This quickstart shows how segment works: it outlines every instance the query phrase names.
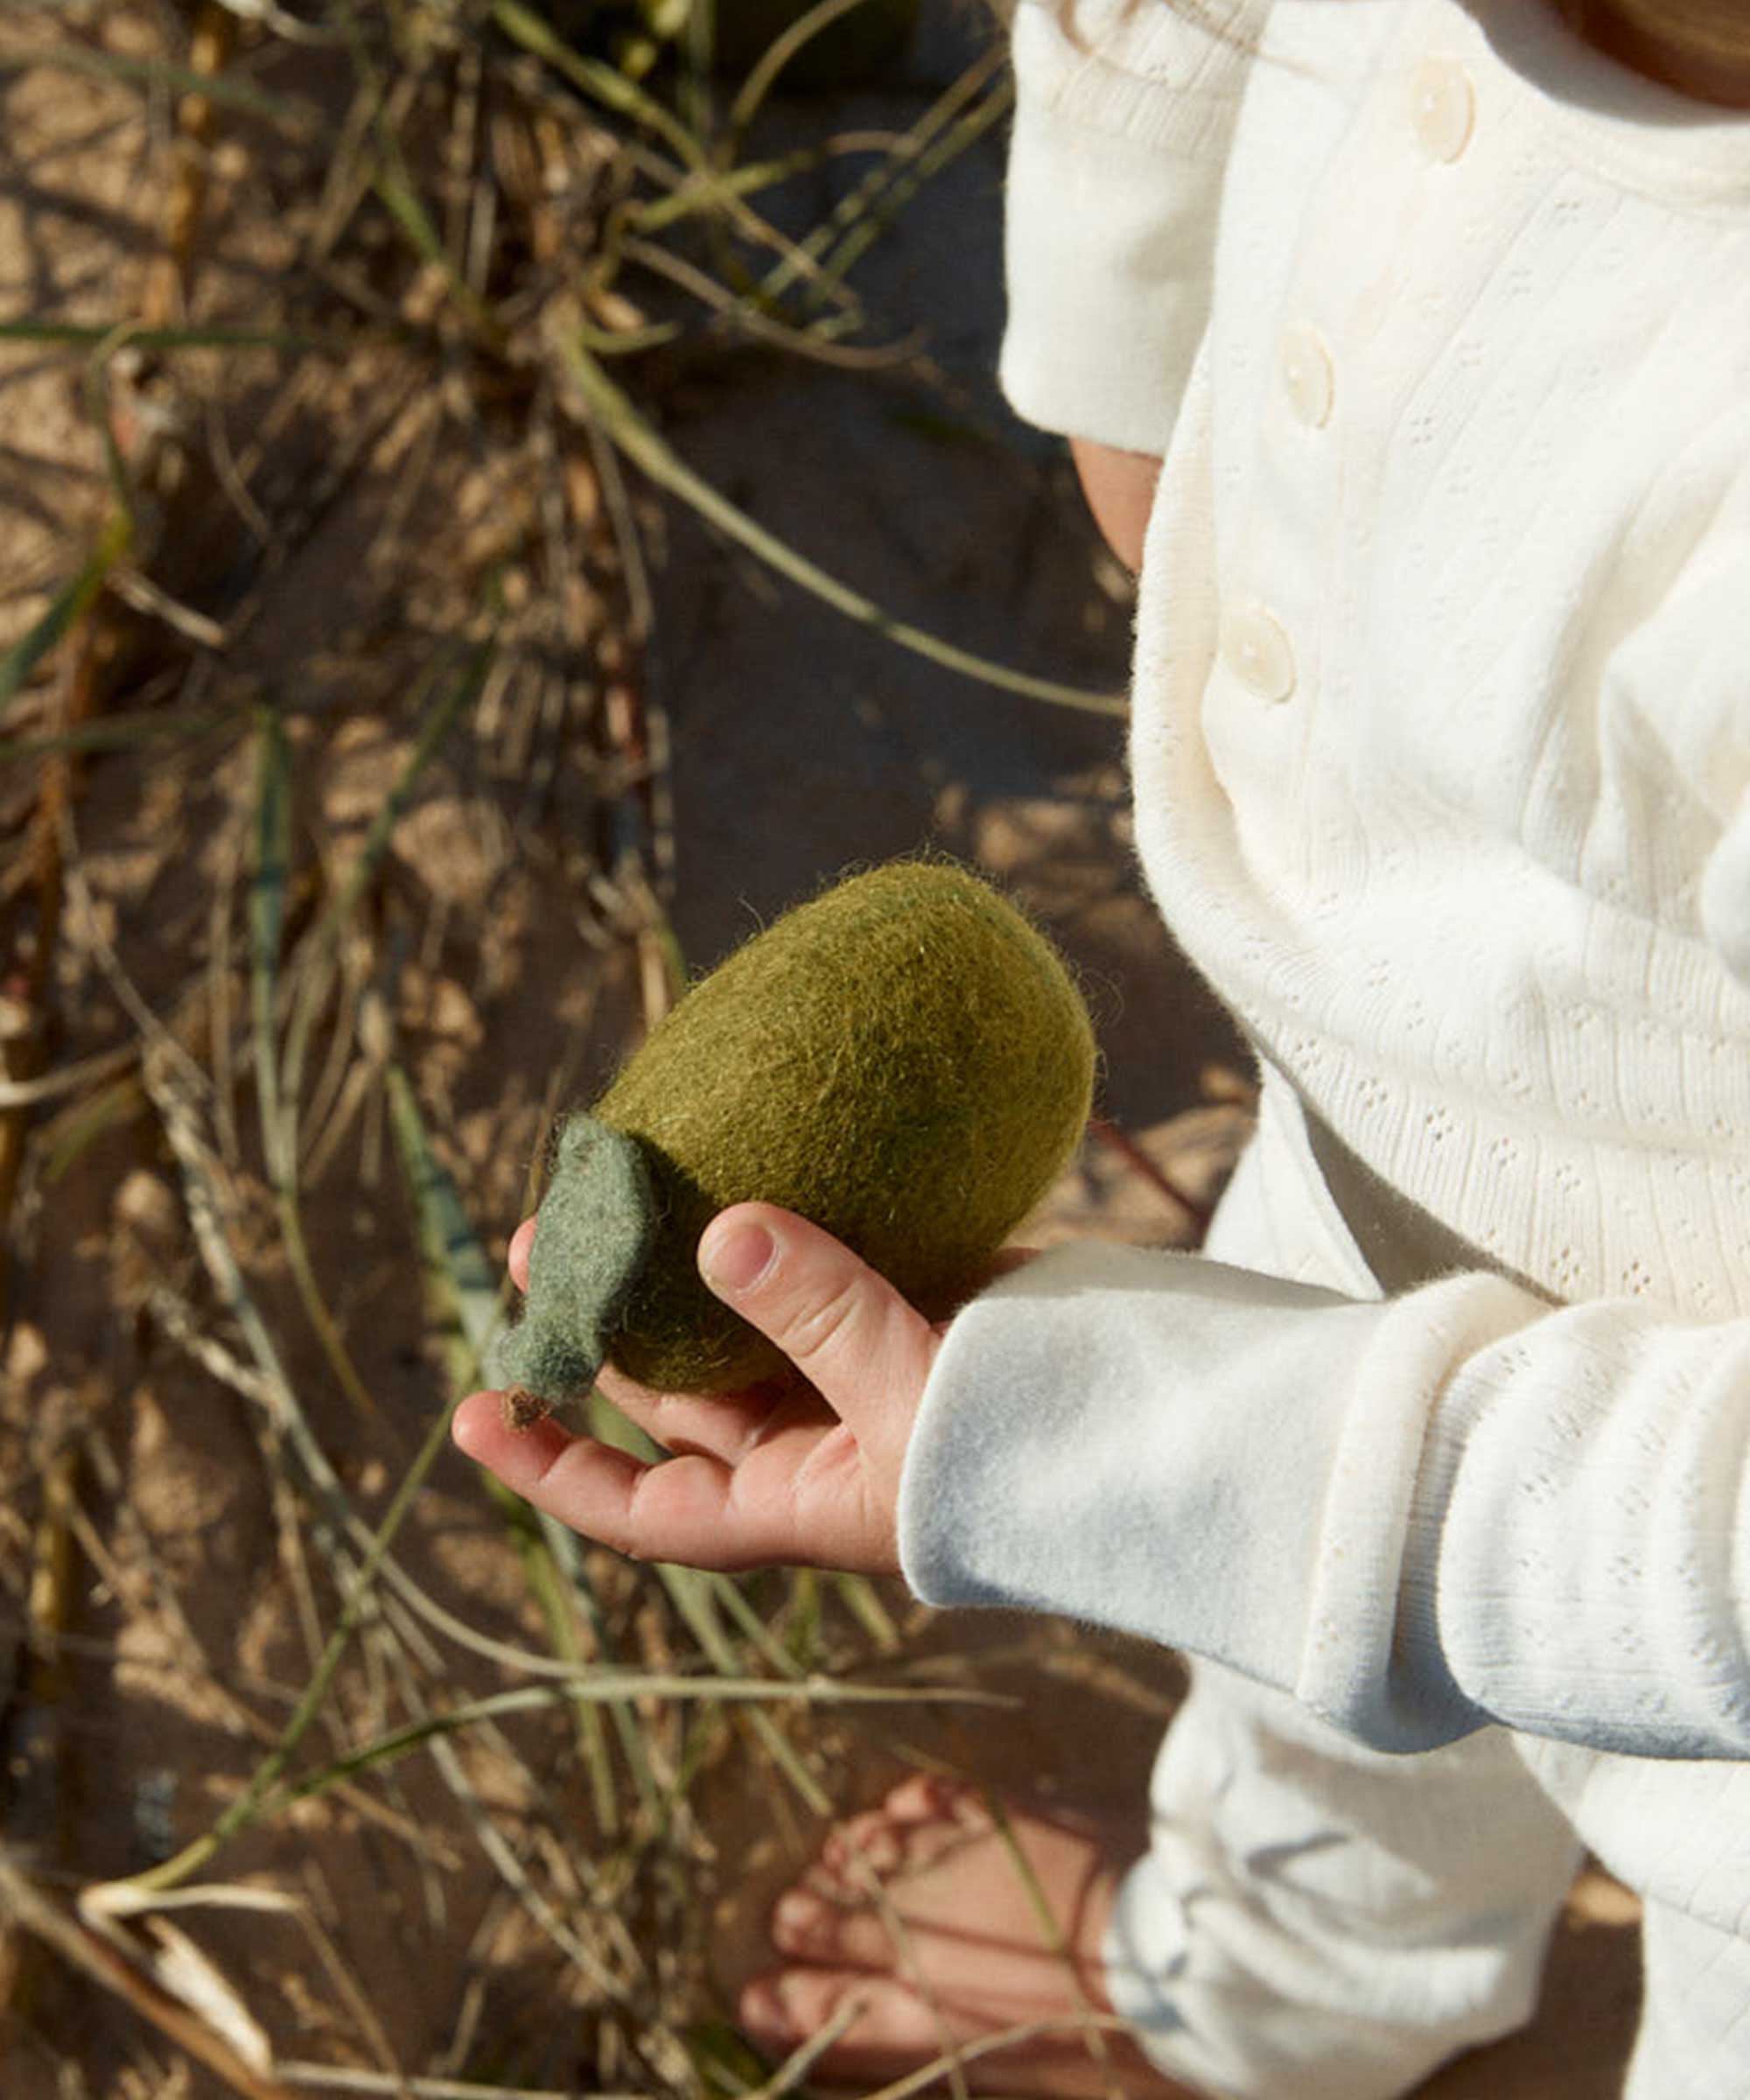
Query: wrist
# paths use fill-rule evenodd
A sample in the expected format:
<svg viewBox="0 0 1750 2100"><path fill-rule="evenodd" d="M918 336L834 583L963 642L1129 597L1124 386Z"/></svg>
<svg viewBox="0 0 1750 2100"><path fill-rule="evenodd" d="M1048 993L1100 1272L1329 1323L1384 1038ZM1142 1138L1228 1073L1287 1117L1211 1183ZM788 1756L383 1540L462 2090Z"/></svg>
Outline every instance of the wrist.
<svg viewBox="0 0 1750 2100"><path fill-rule="evenodd" d="M1139 570L1144 537L1162 462L1158 456L1126 451L1080 438L1070 438L1070 448L1085 499L1096 524L1114 554L1133 575Z"/></svg>

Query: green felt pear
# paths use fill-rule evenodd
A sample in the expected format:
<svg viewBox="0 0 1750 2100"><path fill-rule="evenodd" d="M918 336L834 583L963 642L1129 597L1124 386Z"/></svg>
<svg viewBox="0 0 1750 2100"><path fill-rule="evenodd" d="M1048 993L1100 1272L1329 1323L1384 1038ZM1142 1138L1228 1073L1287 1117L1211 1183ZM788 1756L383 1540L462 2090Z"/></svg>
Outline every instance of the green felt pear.
<svg viewBox="0 0 1750 2100"><path fill-rule="evenodd" d="M1069 1159L1090 1111L1096 1054L1088 1011L1064 963L1046 939L987 882L951 861L904 859L852 877L784 915L693 987L632 1056L591 1111L565 1120L537 1223L524 1317L502 1341L494 1371L516 1390L518 1418L585 1391L604 1361L655 1390L710 1394L739 1390L782 1368L780 1352L704 1287L695 1265L699 1236L723 1208L760 1199L800 1212L849 1245L925 1312L940 1318L979 1284L999 1246Z"/></svg>

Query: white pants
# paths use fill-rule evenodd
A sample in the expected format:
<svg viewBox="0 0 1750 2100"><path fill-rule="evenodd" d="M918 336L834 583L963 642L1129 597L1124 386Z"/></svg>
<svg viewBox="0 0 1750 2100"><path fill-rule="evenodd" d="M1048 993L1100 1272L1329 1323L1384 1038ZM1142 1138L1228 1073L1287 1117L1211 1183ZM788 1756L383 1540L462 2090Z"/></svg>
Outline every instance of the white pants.
<svg viewBox="0 0 1750 2100"><path fill-rule="evenodd" d="M1382 2100L1408 2092L1448 2055L1522 2026L1533 2012L1547 1939L1586 1844L1644 1898L1647 2006L1624 2100L1750 2100L1750 1767L1632 1760L1488 1729L1430 1754L1387 1757L1340 1734L1287 1698L1222 1667L1200 1662L1154 1768L1152 1848L1124 1883L1105 1950L1108 1991L1164 2070L1214 2094L1266 2100ZM1315 1168L1293 1096L1267 1082L1257 1133L1217 1212L1207 1250L1221 1260L1372 1298L1378 1292Z"/></svg>

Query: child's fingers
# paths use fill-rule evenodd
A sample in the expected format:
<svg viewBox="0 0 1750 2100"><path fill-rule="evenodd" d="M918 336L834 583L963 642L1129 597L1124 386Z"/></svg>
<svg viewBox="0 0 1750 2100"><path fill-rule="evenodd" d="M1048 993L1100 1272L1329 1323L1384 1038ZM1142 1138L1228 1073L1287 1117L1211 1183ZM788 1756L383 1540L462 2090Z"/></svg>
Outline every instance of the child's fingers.
<svg viewBox="0 0 1750 2100"><path fill-rule="evenodd" d="M815 1396L760 1386L730 1395L705 1396L656 1391L641 1386L606 1367L597 1380L600 1390L612 1404L670 1453L703 1452L734 1464L768 1433L780 1408L787 1421L812 1418L822 1427L831 1426L831 1412Z"/></svg>
<svg viewBox="0 0 1750 2100"><path fill-rule="evenodd" d="M699 1270L711 1290L780 1348L865 1446L904 1439L930 1368L937 1340L928 1322L882 1277L830 1235L796 1214L766 1203L734 1205L711 1222L699 1242Z"/></svg>
<svg viewBox="0 0 1750 2100"><path fill-rule="evenodd" d="M495 1395L481 1392L461 1403L452 1429L457 1445L529 1503L585 1536L640 1559L668 1561L727 1572L809 1557L794 1533L790 1498L775 1495L751 1505L736 1500L734 1469L715 1458L698 1453L648 1464L607 1445L572 1436L550 1418L519 1432L503 1425Z"/></svg>

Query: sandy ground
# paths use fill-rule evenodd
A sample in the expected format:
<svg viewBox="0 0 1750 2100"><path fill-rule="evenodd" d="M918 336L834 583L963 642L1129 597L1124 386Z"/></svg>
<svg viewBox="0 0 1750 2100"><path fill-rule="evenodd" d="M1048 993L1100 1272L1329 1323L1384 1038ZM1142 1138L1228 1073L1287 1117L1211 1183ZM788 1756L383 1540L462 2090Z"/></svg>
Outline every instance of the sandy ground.
<svg viewBox="0 0 1750 2100"><path fill-rule="evenodd" d="M699 967L836 868L935 843L1000 875L1051 927L1088 984L1103 1049L1102 1109L1191 1200L1177 1202L1110 1144L1091 1143L1032 1228L1188 1246L1245 1133L1245 1057L1142 897L1130 848L1120 724L993 692L900 652L756 573L743 553L671 511L657 568L648 690L669 733L675 931ZM123 1484L86 1479L76 1599L51 1702L13 1621L4 1710L7 1849L73 1881L135 1871L211 1821L253 1726L282 1712L309 1659L283 1561L286 1531L248 1413L140 1311L143 1277L199 1297L175 1166L138 1103L25 1190L0 1425L0 1557L15 1600L27 1589L45 1453L73 1432L97 1435ZM1123 682L1130 592L1082 518L1060 449L1016 426L995 395L1001 158L993 142L962 160L868 264L866 296L900 326L927 318L940 387L730 356L688 372L664 402L667 434L693 466L770 528L909 620L1018 668L1109 691ZM495 1255L514 1224L556 1070L584 1087L633 1028L636 990L626 961L582 939L566 841L594 836L600 787L557 730L511 715L444 756L396 829L390 893L373 936L399 961L389 994L365 970L466 1205ZM295 735L303 862L345 861L409 748L407 630L444 608L446 568L515 494L434 434L433 410L391 360L288 425L276 457L285 474L374 417L367 466L346 504L307 538L232 675L332 695L344 720L312 716ZM491 2062L462 2040L564 2016L541 1996L545 1970L460 1866L405 1843L408 1825L438 1827L448 1798L416 1763L385 1789L383 1825L317 1803L239 1845L226 1872L298 1890L332 1936L405 2066ZM75 813L84 886L60 978L58 1055L95 1054L128 1034L111 956L152 1012L172 1015L192 972L217 971L213 896L237 880L253 754L236 746L92 763ZM855 1725L835 1770L843 1808L867 1802L920 1756L1136 1819L1178 1676L1172 1659L1063 1624L979 1616L906 1625L913 1653L976 1654L980 1681L1023 1695L1012 1718ZM127 309L149 238L133 99L99 82L30 74L0 78L0 311L97 319ZM379 1094L339 1092L312 1196L320 1263L371 1390L406 1424L429 1413L436 1382L410 1271ZM1577 1894L1533 2030L1447 2070L1428 2094L1601 2100L1618 2090L1636 2000L1635 1939L1620 1895L1594 1876ZM20 631L103 502L103 480L66 360L0 351L0 645ZM760 1960L763 1907L822 1834L730 1756L703 1783L697 1914L689 1930L724 1989ZM61 1971L40 1967L10 2018L7 2095L202 2096L224 2090ZM422 1502L409 1564L480 1629L524 1640L539 1621L470 1470L446 1461ZM381 1509L390 1456L354 1430L298 1317L241 1109L234 1228L275 1326L364 1507ZM359 2049L306 1946L280 1922L227 1928L232 1977L286 2054L314 2059ZM281 262L262 178L243 168L221 195L211 295L218 311L243 309ZM955 34L933 17L907 80L879 94L780 108L773 135L906 123L958 55ZM575 1772L542 1799L522 1766L478 1766L496 1809L555 1828L582 1811ZM352 1721L369 1725L371 1692L354 1687Z"/></svg>

